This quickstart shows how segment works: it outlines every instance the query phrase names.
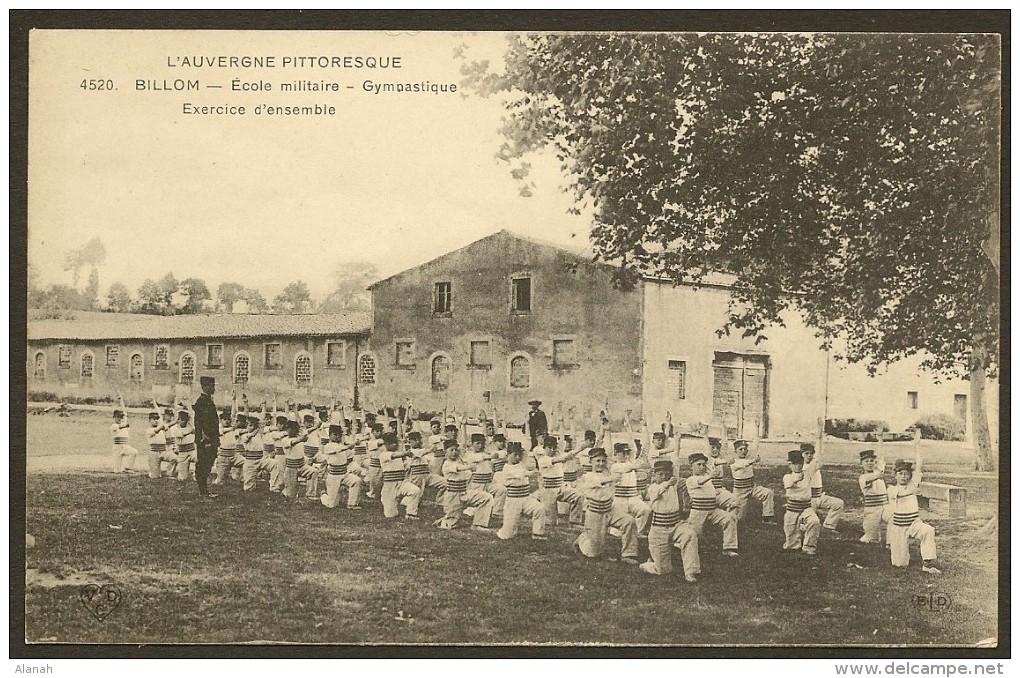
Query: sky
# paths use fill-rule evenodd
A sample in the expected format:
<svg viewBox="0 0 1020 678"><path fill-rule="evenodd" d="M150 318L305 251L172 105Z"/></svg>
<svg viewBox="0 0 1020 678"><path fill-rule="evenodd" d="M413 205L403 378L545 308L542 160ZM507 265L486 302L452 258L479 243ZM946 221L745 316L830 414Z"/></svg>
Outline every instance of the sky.
<svg viewBox="0 0 1020 678"><path fill-rule="evenodd" d="M533 159L532 197L522 197L508 165L494 158L502 139L497 131L504 112L500 100L480 98L460 88L460 64L452 53L464 43L471 58L499 60L506 43L506 34L183 31L33 31L30 43L29 214L29 266L39 284L70 283L71 274L62 270L65 253L98 235L107 247L107 262L100 272L102 294L112 282L123 282L133 293L146 278L158 279L165 273L205 279L211 290L226 280L257 288L270 300L290 281L305 280L316 299L329 293L332 272L342 261L370 261L387 277L505 228L565 245L586 246L592 218L567 214L572 205L553 157ZM400 58L401 68L343 68L293 65L300 56ZM457 83L457 94L369 93L363 89L366 80L378 83ZM336 115L270 117L252 112L256 105L333 105ZM274 68L185 66L185 59L220 57L274 57ZM280 92L280 84L300 80L339 82L340 92ZM184 106L246 106L245 116L183 114ZM137 79L172 87L176 79L199 80L199 91L137 90ZM232 91L232 80L270 84L271 91ZM90 90L89 80L113 81L114 91Z"/></svg>

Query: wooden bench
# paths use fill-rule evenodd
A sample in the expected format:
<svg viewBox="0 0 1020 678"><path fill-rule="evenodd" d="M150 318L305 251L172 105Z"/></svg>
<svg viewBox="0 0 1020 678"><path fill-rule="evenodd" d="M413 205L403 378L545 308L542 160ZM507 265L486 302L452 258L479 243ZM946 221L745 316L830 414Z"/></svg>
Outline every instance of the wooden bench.
<svg viewBox="0 0 1020 678"><path fill-rule="evenodd" d="M918 503L921 508L927 509L943 517L955 518L960 517L966 517L966 488L940 483L922 481L918 487Z"/></svg>

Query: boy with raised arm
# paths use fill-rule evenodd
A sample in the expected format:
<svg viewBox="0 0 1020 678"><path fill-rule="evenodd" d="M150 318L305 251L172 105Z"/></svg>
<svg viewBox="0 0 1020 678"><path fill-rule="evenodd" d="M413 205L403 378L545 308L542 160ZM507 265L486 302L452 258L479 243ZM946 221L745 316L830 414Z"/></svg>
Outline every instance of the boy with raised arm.
<svg viewBox="0 0 1020 678"><path fill-rule="evenodd" d="M589 454L593 469L580 479L578 489L584 496L585 509L583 530L574 543L575 551L588 558L599 558L604 551L609 529L614 528L619 531L621 538L621 559L625 564L637 565L638 548L637 527L633 517L622 508L614 506L614 485L620 477L608 470L606 451L601 448L595 448Z"/></svg>
<svg viewBox="0 0 1020 678"><path fill-rule="evenodd" d="M844 509L844 503L842 499L830 495L824 491L820 460L817 459L814 443L807 442L800 445L800 449L803 455L805 464L809 464L817 460L814 472L810 480L812 500L812 505L816 512L827 511L822 527L827 530L835 532Z"/></svg>
<svg viewBox="0 0 1020 678"><path fill-rule="evenodd" d="M566 486L563 477L563 462L577 455L577 450L557 456L557 439L550 435L545 435L543 443L542 454L536 460L540 481L539 497L546 511L546 524L554 526L558 523L558 502L563 501L569 505L569 518L572 525L581 525L583 520L583 495L575 489Z"/></svg>
<svg viewBox="0 0 1020 678"><path fill-rule="evenodd" d="M894 466L896 484L887 490L892 512L892 519L888 526L888 541L890 546L891 562L894 567L907 567L910 560L909 539L919 539L922 562L922 571L932 574L942 574L936 566L935 528L920 519L917 498L918 487L921 480L921 459L920 448L918 444L914 465L905 460L898 460ZM914 436L920 436L919 430Z"/></svg>
<svg viewBox="0 0 1020 678"><path fill-rule="evenodd" d="M672 547L680 548L685 580L692 583L697 581L696 577L700 572L699 542L697 534L689 524L682 522L677 487L678 481L674 474L672 462L667 459L658 459L654 464L648 496L652 512L651 525L649 529L648 542L650 560L640 565L641 571L655 575L664 575L672 572Z"/></svg>
<svg viewBox="0 0 1020 678"><path fill-rule="evenodd" d="M691 501L691 507L688 523L700 539L703 534L705 524L709 523L720 527L722 531L722 542L724 555L732 557L738 556L738 541L737 520L733 513L719 509L719 492L713 484L707 469L708 457L702 453L694 453L688 456L693 475L686 479L686 488Z"/></svg>
<svg viewBox="0 0 1020 678"><path fill-rule="evenodd" d="M232 394L232 402L230 410L224 410L220 416L221 420L219 445L214 466L215 476L211 484L221 486L225 485L225 480L233 466L235 454L238 446L238 429L234 428L235 420L235 415L237 411L237 399L236 392Z"/></svg>
<svg viewBox="0 0 1020 678"><path fill-rule="evenodd" d="M536 474L537 471L528 472L523 463L523 449L521 443L511 442L507 455L507 463L498 476L498 480L505 486L506 495L503 524L496 534L500 540L509 540L516 536L519 522L522 516L532 520L532 539L542 541L547 540L545 533L545 509L539 500L531 492L530 476Z"/></svg>
<svg viewBox="0 0 1020 678"><path fill-rule="evenodd" d="M863 535L859 541L866 544L871 543L880 543L882 539L882 528L886 521L885 511L889 504L888 489L884 480L885 466L885 460L878 458L875 451L870 449L861 451L859 455L862 471L858 481L863 497L864 508L863 523Z"/></svg>
<svg viewBox="0 0 1020 678"><path fill-rule="evenodd" d="M129 472L133 466L137 455L137 450L130 445L130 426L126 418L126 408L123 397L118 394L118 404L120 409L114 410L113 415L114 422L110 427L112 442L111 454L114 473Z"/></svg>
<svg viewBox="0 0 1020 678"><path fill-rule="evenodd" d="M805 463L804 454L799 450L792 450L788 452L789 472L784 476L783 482L786 493L786 504L784 516L785 541L782 550L800 550L809 555L815 555L820 529L820 523L811 504L811 495L810 480L817 468L816 462Z"/></svg>
<svg viewBox="0 0 1020 678"><path fill-rule="evenodd" d="M382 437L384 448L380 455L382 485L380 496L385 519L399 517L399 505L405 506L405 519L410 520L418 520L418 511L421 494L420 487L406 480L405 459L412 457L412 451L404 448L402 440L402 428L398 420L398 433L386 432Z"/></svg>
<svg viewBox="0 0 1020 678"><path fill-rule="evenodd" d="M491 514L492 496L485 492L469 489L468 484L472 471L472 466L462 462L459 448L455 440L447 439L444 444L446 455L442 468L446 484L446 490L443 497L444 516L437 522L438 528L448 530L456 528L465 506L474 508L473 525L474 529L487 532Z"/></svg>
<svg viewBox="0 0 1020 678"><path fill-rule="evenodd" d="M749 443L744 440L737 440L733 443L736 457L730 466L733 479L733 485L734 493L738 499L738 520L743 520L748 502L753 499L761 504L762 510L762 522L768 524L774 524L774 493L772 489L755 484L754 465L760 462L759 448L760 444L755 435L756 446L756 453L754 457L749 457Z"/></svg>
<svg viewBox="0 0 1020 678"><path fill-rule="evenodd" d="M178 450L178 460L177 469L179 482L186 482L191 475L193 467L197 460L197 454L195 438L195 430L188 411L181 409L178 414L178 421L176 425L176 435Z"/></svg>
<svg viewBox="0 0 1020 678"><path fill-rule="evenodd" d="M166 439L166 426L161 419L159 409L154 399L153 402L154 409L149 415L149 426L147 433L149 446L148 465L148 478L157 479L162 476L162 465L165 461L170 464L170 476L175 471L176 463L176 455L168 451Z"/></svg>

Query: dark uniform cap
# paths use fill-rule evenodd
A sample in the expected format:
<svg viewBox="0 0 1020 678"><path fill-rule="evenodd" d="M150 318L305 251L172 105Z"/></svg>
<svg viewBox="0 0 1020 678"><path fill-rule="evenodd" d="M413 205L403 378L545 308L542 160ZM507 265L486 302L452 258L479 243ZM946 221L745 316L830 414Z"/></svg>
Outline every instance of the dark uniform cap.
<svg viewBox="0 0 1020 678"><path fill-rule="evenodd" d="M447 424L444 430L447 431L451 431L451 430L455 432L459 430L458 426L455 424Z"/></svg>
<svg viewBox="0 0 1020 678"><path fill-rule="evenodd" d="M860 459L862 461L869 459L873 459L877 458L876 454L874 450L868 449L869 450L864 450L859 453Z"/></svg>
<svg viewBox="0 0 1020 678"><path fill-rule="evenodd" d="M814 443L808 442L804 442L800 444L799 448L801 452L806 452L815 453L815 447Z"/></svg>
<svg viewBox="0 0 1020 678"><path fill-rule="evenodd" d="M215 378L210 376L201 376L199 379L201 386L215 386Z"/></svg>
<svg viewBox="0 0 1020 678"><path fill-rule="evenodd" d="M625 454L630 452L630 445L625 442L619 442L614 444L614 453L619 454L623 453Z"/></svg>
<svg viewBox="0 0 1020 678"><path fill-rule="evenodd" d="M709 436L708 441L710 445L720 445L721 443L721 439L717 437Z"/></svg>
<svg viewBox="0 0 1020 678"><path fill-rule="evenodd" d="M788 453L788 462L795 464L803 464L804 460L802 451L798 450L790 450Z"/></svg>
<svg viewBox="0 0 1020 678"><path fill-rule="evenodd" d="M316 417L312 414L307 414L303 416L303 421L307 421L310 420L314 422Z"/></svg>
<svg viewBox="0 0 1020 678"><path fill-rule="evenodd" d="M749 442L743 439L738 439L733 442L734 449L741 447L749 447Z"/></svg>
<svg viewBox="0 0 1020 678"><path fill-rule="evenodd" d="M708 458L705 454L698 452L689 455L688 458L690 465L700 461L708 462Z"/></svg>
<svg viewBox="0 0 1020 678"><path fill-rule="evenodd" d="M493 437L494 442L506 442L506 438L505 434L500 433L496 433Z"/></svg>
<svg viewBox="0 0 1020 678"><path fill-rule="evenodd" d="M563 437L564 441L571 441L573 440L573 436L569 434L564 434Z"/></svg>
<svg viewBox="0 0 1020 678"><path fill-rule="evenodd" d="M388 432L382 435L382 440L385 445L394 445L398 444L398 437L395 433Z"/></svg>
<svg viewBox="0 0 1020 678"><path fill-rule="evenodd" d="M589 429L584 432L584 435L585 439L589 439L594 440L596 439L596 432L592 430Z"/></svg>
<svg viewBox="0 0 1020 678"><path fill-rule="evenodd" d="M909 461L905 460L897 460L894 465L894 472L898 472L902 470L908 471L913 473L914 467L913 463Z"/></svg>
<svg viewBox="0 0 1020 678"><path fill-rule="evenodd" d="M548 447L556 447L558 443L557 437L550 435L545 435L543 442L543 446Z"/></svg>
<svg viewBox="0 0 1020 678"><path fill-rule="evenodd" d="M507 452L510 453L518 452L523 453L523 447L522 443L516 441L508 443L508 447Z"/></svg>
<svg viewBox="0 0 1020 678"><path fill-rule="evenodd" d="M118 409L113 411L113 416L115 417L124 416L124 412L123 411Z"/></svg>
<svg viewBox="0 0 1020 678"><path fill-rule="evenodd" d="M278 415L276 418L276 423L279 425L287 425L288 421L289 421L287 417L284 415Z"/></svg>
<svg viewBox="0 0 1020 678"><path fill-rule="evenodd" d="M247 419L248 423L251 424L260 425L261 423L261 419L257 416L248 416Z"/></svg>
<svg viewBox="0 0 1020 678"><path fill-rule="evenodd" d="M480 433L472 433L469 440L473 443L478 442L485 443L485 438L484 434Z"/></svg>
<svg viewBox="0 0 1020 678"><path fill-rule="evenodd" d="M657 460L653 466L653 471L661 473L668 477L672 477L674 470L672 462L668 460Z"/></svg>
<svg viewBox="0 0 1020 678"><path fill-rule="evenodd" d="M543 402L539 400L532 400L528 402L529 405L540 406Z"/></svg>
<svg viewBox="0 0 1020 678"><path fill-rule="evenodd" d="M408 440L415 440L420 441L422 438L422 434L417 431L412 431L407 434Z"/></svg>
<svg viewBox="0 0 1020 678"><path fill-rule="evenodd" d="M437 418L436 419L432 419L430 422L430 426L435 425L437 425L442 426L442 422Z"/></svg>
<svg viewBox="0 0 1020 678"><path fill-rule="evenodd" d="M601 457L602 458L607 458L607 454L605 448L595 448L590 451L588 456L590 460Z"/></svg>
<svg viewBox="0 0 1020 678"><path fill-rule="evenodd" d="M454 440L447 440L445 441L444 442L444 449L448 449L457 447L457 442Z"/></svg>
<svg viewBox="0 0 1020 678"><path fill-rule="evenodd" d="M338 435L342 435L343 431L343 427L337 424L331 424L329 427L329 436Z"/></svg>

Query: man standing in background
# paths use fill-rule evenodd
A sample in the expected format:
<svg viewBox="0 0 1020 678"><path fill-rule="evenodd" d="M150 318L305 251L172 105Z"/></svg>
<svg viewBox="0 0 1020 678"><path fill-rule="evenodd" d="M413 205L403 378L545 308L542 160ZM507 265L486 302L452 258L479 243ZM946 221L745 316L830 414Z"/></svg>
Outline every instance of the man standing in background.
<svg viewBox="0 0 1020 678"><path fill-rule="evenodd" d="M546 414L540 409L541 401L537 400L531 400L528 404L532 407L527 416L527 431L531 441L531 449L533 449L543 442L544 438L548 432L548 424Z"/></svg>
<svg viewBox="0 0 1020 678"><path fill-rule="evenodd" d="M199 378L202 392L194 404L195 434L197 453L195 473L200 495L211 498L219 496L208 491L207 480L213 466L219 445L219 417L212 396L215 392L215 378L203 376Z"/></svg>

